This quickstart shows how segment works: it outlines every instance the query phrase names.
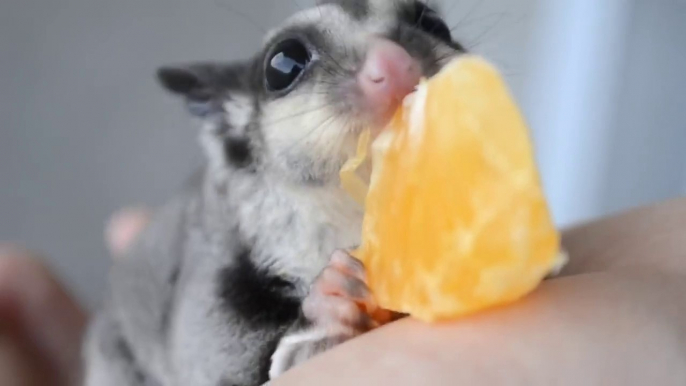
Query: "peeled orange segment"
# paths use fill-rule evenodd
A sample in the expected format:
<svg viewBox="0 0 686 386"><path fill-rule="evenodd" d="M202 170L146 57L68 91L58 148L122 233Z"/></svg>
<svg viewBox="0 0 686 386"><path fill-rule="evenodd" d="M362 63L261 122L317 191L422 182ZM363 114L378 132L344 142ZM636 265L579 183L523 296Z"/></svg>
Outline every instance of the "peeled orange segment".
<svg viewBox="0 0 686 386"><path fill-rule="evenodd" d="M408 314L425 321L452 319L490 307L515 301L533 290L560 262L560 239L552 221L540 184L527 127L498 72L485 61L476 57L464 56L456 60L433 78L423 83L396 114L391 124L373 143L373 172L366 203L362 245L355 253L367 266L369 285L381 307Z"/></svg>

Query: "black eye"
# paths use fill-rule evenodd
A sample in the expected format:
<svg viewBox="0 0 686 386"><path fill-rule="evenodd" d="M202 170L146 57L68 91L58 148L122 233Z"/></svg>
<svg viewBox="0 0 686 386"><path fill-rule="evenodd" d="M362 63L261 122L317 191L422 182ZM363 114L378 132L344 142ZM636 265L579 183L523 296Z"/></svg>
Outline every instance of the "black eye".
<svg viewBox="0 0 686 386"><path fill-rule="evenodd" d="M281 42L272 50L266 62L265 75L267 88L271 91L282 91L287 89L292 86L303 72L311 60L311 53L303 43L296 39L289 39Z"/></svg>
<svg viewBox="0 0 686 386"><path fill-rule="evenodd" d="M431 9L421 2L415 2L415 18L414 23L416 27L428 33L445 42L452 42L452 36L450 30L446 24L435 11Z"/></svg>

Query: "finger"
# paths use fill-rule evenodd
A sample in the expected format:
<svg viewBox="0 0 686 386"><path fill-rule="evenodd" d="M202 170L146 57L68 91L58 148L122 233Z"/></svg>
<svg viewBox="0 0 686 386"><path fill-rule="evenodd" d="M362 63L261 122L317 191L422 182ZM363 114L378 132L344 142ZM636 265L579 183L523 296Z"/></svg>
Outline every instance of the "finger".
<svg viewBox="0 0 686 386"><path fill-rule="evenodd" d="M78 374L80 362L80 343L86 322L86 316L84 312L65 289L35 255L15 247L7 246L0 246L0 320L5 321L10 334L17 335L19 339L24 340L57 374L56 376L68 382L73 381Z"/></svg>
<svg viewBox="0 0 686 386"><path fill-rule="evenodd" d="M112 255L117 258L125 254L141 232L145 229L150 220L151 214L149 210L140 208L136 209L130 208L121 211L112 216L106 228L106 238L108 246Z"/></svg>

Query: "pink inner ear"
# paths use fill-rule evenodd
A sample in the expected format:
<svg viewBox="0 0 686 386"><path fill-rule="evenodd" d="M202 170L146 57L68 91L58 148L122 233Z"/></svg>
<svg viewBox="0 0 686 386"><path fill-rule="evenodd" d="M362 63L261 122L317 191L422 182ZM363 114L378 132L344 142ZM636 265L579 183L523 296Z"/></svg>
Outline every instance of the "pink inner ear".
<svg viewBox="0 0 686 386"><path fill-rule="evenodd" d="M421 64L415 59L401 46L387 39L377 38L370 46L364 63L358 75L357 81L365 101L365 105L373 115L374 120L382 122L386 121L404 98L414 90L421 77Z"/></svg>

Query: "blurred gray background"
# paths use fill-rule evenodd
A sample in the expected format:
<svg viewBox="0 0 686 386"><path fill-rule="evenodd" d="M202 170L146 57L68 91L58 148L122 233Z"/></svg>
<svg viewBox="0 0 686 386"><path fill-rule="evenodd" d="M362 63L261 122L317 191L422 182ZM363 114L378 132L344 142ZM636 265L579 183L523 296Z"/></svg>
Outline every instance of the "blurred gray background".
<svg viewBox="0 0 686 386"><path fill-rule="evenodd" d="M154 205L166 199L201 159L194 132L179 102L161 92L153 80L155 67L172 62L246 57L258 47L263 31L312 1L280 0L2 0L0 8L0 240L17 241L43 252L87 307L99 304L109 263L102 237L105 221L112 212L125 205ZM443 0L442 6L457 37L474 51L488 57L501 67L532 123L542 169L557 221L562 225L686 193L686 101L686 0L624 1L577 0L577 14L598 16L569 22L566 0ZM571 53L591 64L585 75L565 57ZM603 67L598 71L592 66L597 55ZM586 52L583 47L596 47L596 51Z"/></svg>

